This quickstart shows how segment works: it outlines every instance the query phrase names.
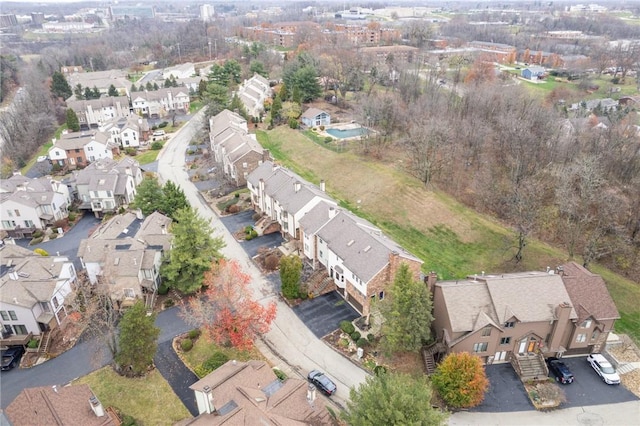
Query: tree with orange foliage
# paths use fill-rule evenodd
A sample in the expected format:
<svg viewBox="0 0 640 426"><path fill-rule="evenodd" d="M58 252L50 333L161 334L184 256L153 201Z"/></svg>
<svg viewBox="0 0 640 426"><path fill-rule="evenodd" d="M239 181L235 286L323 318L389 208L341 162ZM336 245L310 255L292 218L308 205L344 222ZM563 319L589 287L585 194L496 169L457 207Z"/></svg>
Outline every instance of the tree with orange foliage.
<svg viewBox="0 0 640 426"><path fill-rule="evenodd" d="M206 288L204 296L192 299L182 308L181 315L189 325L203 328L204 335L219 345L230 346L240 349L250 349L257 335L267 333L276 314L276 303L272 302L265 306L254 300L249 285L251 277L243 272L237 260L222 260L214 262L211 269L205 273L204 282Z"/></svg>
<svg viewBox="0 0 640 426"><path fill-rule="evenodd" d="M462 352L458 353L451 353L442 361L431 378L432 383L447 405L454 408L468 408L477 406L483 401L486 390L488 386L488 380L481 359L477 356L467 352Z"/></svg>
<svg viewBox="0 0 640 426"><path fill-rule="evenodd" d="M470 69L465 77L464 82L467 83L477 83L494 81L496 77L495 67L490 57L485 55L481 55L475 60Z"/></svg>

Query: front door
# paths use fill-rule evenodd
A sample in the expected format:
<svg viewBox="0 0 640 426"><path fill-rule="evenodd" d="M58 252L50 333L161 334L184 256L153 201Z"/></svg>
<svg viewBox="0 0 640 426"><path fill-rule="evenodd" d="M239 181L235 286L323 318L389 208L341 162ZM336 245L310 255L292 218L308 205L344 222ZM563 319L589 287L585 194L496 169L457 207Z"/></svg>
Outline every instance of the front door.
<svg viewBox="0 0 640 426"><path fill-rule="evenodd" d="M524 338L526 339L521 340L519 343L518 353L521 354L525 353L526 351L528 340L528 339Z"/></svg>
<svg viewBox="0 0 640 426"><path fill-rule="evenodd" d="M535 340L531 340L528 345L527 352L535 352L536 346L536 342Z"/></svg>

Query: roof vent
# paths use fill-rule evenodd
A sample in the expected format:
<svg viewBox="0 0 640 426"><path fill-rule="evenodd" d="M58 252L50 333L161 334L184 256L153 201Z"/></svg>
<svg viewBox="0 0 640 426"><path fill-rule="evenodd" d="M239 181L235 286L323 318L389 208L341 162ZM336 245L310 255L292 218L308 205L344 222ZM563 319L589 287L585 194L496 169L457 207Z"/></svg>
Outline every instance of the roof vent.
<svg viewBox="0 0 640 426"><path fill-rule="evenodd" d="M355 241L353 239L351 240L347 243L347 247L348 245L349 247L353 245Z"/></svg>
<svg viewBox="0 0 640 426"><path fill-rule="evenodd" d="M371 248L371 246L369 245L365 247L364 250L365 253L369 251Z"/></svg>

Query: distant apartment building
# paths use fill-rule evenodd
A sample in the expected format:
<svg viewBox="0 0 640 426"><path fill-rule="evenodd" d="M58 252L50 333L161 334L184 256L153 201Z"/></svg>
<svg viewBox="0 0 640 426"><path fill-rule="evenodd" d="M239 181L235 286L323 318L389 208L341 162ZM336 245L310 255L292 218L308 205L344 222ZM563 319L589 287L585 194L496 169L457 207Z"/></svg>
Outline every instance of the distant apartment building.
<svg viewBox="0 0 640 426"><path fill-rule="evenodd" d="M200 6L200 19L204 22L209 22L214 20L215 14L215 10L213 5L205 4L201 5Z"/></svg>

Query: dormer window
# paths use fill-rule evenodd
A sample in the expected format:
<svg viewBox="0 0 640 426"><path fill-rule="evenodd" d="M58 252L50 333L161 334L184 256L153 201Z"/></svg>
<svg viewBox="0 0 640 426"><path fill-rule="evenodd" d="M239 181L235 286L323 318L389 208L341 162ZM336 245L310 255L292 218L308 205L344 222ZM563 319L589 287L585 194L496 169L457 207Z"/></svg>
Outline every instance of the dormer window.
<svg viewBox="0 0 640 426"><path fill-rule="evenodd" d="M504 324L504 328L513 328L515 326L515 322L513 321L509 321Z"/></svg>

